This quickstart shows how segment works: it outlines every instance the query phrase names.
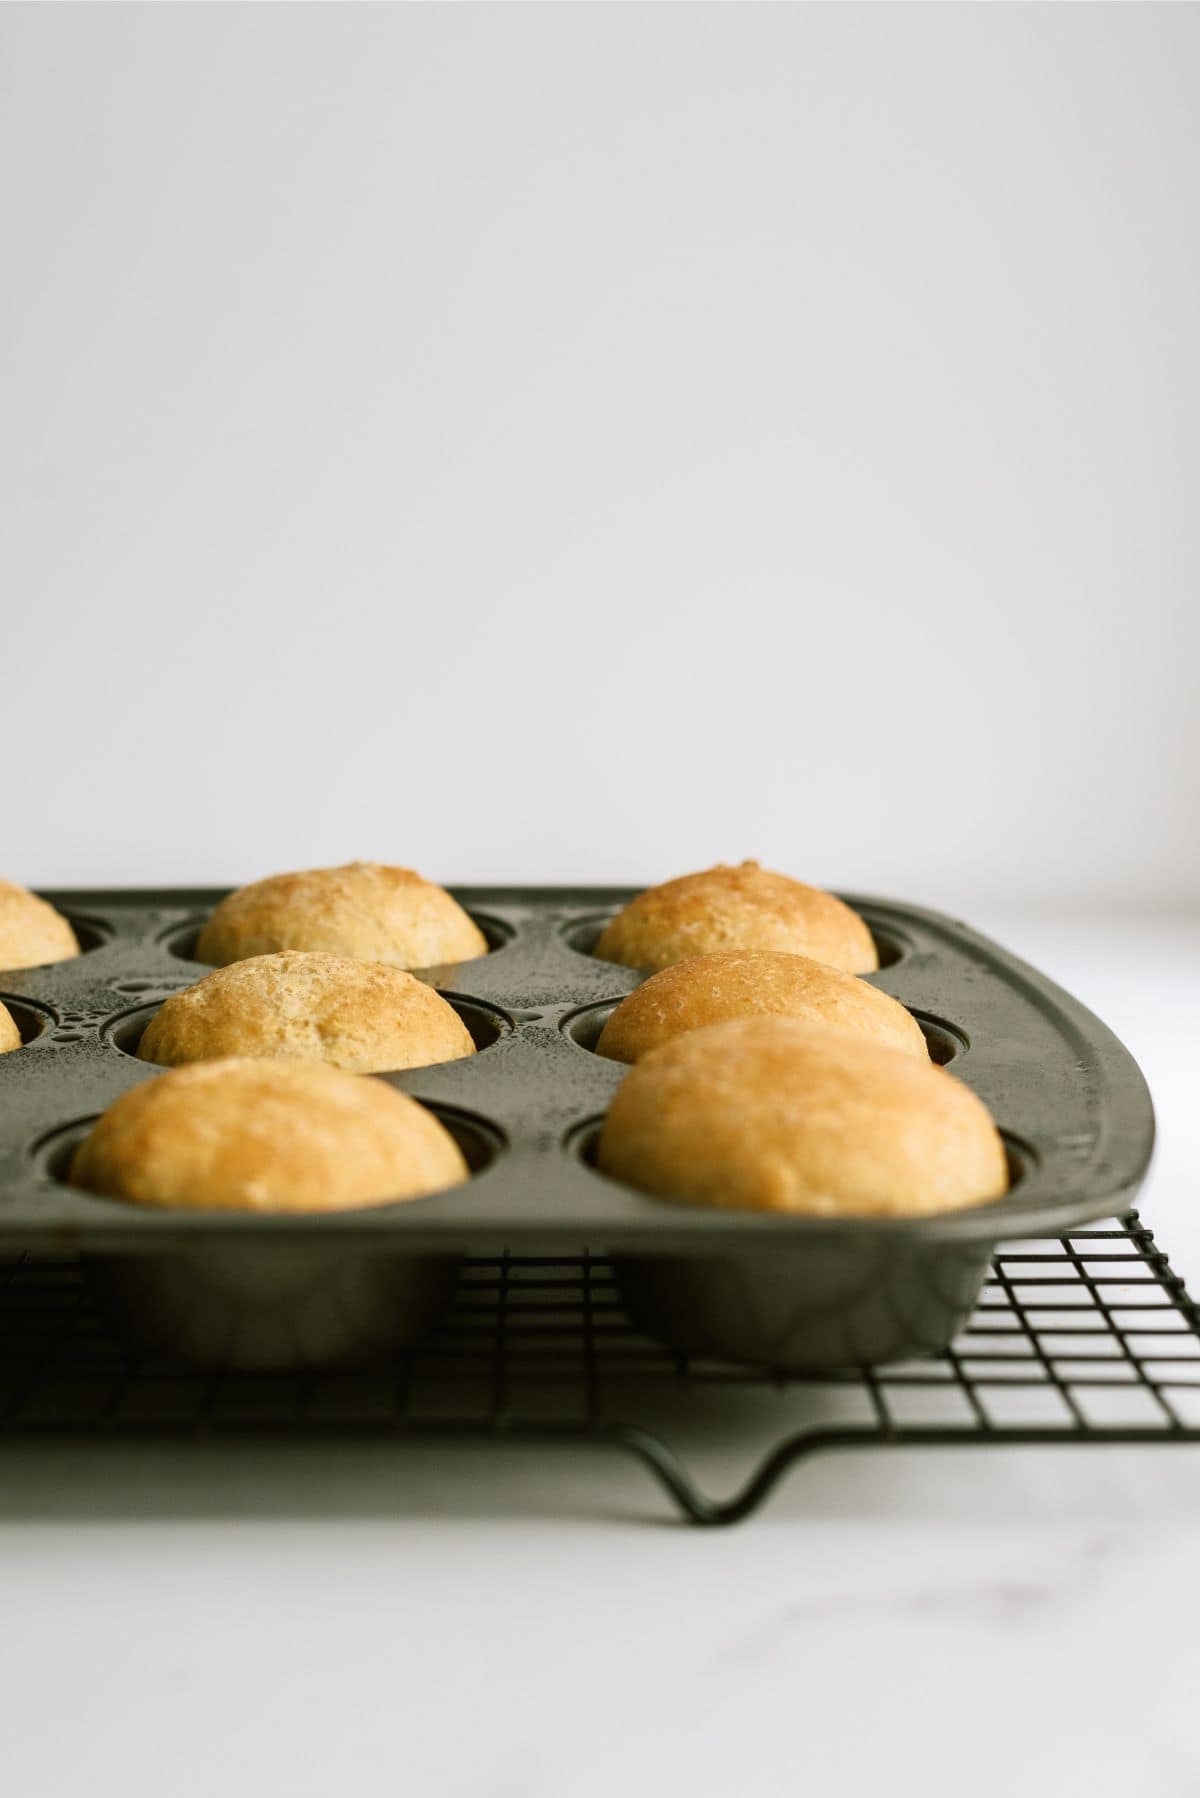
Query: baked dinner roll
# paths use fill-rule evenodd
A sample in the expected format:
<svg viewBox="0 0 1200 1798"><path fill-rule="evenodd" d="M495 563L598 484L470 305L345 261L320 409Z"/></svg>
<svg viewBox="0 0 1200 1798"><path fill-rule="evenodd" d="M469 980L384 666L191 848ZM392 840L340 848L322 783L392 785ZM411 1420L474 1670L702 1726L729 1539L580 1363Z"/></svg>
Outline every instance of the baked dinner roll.
<svg viewBox="0 0 1200 1798"><path fill-rule="evenodd" d="M638 969L657 970L693 956L727 950L757 951L772 950L801 954L852 973L869 972L879 965L872 935L861 918L833 895L747 861L737 866L721 865L659 884L638 895L605 927L592 952L596 957Z"/></svg>
<svg viewBox="0 0 1200 1798"><path fill-rule="evenodd" d="M600 1170L646 1193L696 1204L817 1216L917 1216L969 1207L1000 1196L1007 1188L1006 1152L985 1106L968 1088L945 1071L909 1053L787 1018L761 1017L714 1024L682 1035L641 1059L618 1088L603 1127L597 1154Z"/></svg>
<svg viewBox="0 0 1200 1798"><path fill-rule="evenodd" d="M235 891L217 906L199 935L196 958L217 966L283 950L314 951L385 963L399 968L424 967L470 959L487 953L487 942L479 928L448 892L408 869L359 861L342 867L276 875Z"/></svg>
<svg viewBox="0 0 1200 1798"><path fill-rule="evenodd" d="M5 1006L0 1002L0 1054L21 1047L21 1039L19 1031L15 1022Z"/></svg>
<svg viewBox="0 0 1200 1798"><path fill-rule="evenodd" d="M198 1063L148 1079L110 1104L73 1156L70 1182L93 1192L159 1208L301 1213L333 1212L424 1196L464 1182L469 1172L456 1142L432 1113L382 1081L306 1062L233 1058Z"/></svg>
<svg viewBox="0 0 1200 1798"><path fill-rule="evenodd" d="M0 969L12 970L35 966L75 957L81 953L79 943L69 922L49 904L22 886L0 879Z"/></svg>
<svg viewBox="0 0 1200 1798"><path fill-rule="evenodd" d="M914 1017L899 1002L856 977L804 956L766 951L714 953L677 962L653 975L619 1004L605 1025L596 1046L598 1054L629 1063L687 1031L719 1022L758 1015L791 1016L803 1022L847 1031L923 1058L928 1054L923 1033Z"/></svg>
<svg viewBox="0 0 1200 1798"><path fill-rule="evenodd" d="M474 1054L473 1038L451 1006L433 989L402 970L381 964L317 953L283 952L249 958L217 969L190 988L169 998L146 1026L137 1051L141 1059L172 1066L230 1056L276 1057L326 1063L357 1073L404 1069L452 1060Z"/></svg>

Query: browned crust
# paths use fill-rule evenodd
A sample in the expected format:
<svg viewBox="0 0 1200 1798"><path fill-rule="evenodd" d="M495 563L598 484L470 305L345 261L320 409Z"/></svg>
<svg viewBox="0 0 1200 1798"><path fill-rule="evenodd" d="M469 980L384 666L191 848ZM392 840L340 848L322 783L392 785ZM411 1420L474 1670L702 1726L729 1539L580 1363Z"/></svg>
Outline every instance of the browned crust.
<svg viewBox="0 0 1200 1798"><path fill-rule="evenodd" d="M819 1216L916 1216L965 1208L998 1197L1007 1189L1004 1147L984 1105L969 1089L942 1069L901 1051L774 1016L732 1021L689 1032L646 1056L629 1073L615 1095L602 1131L597 1161L604 1172L650 1194L694 1204Z"/></svg>
<svg viewBox="0 0 1200 1798"><path fill-rule="evenodd" d="M75 933L68 920L45 901L16 883L0 879L0 969L13 970L42 965L76 957L81 953Z"/></svg>
<svg viewBox="0 0 1200 1798"><path fill-rule="evenodd" d="M296 951L245 959L215 970L194 986L169 998L146 1027L137 1052L142 1059L171 1066L229 1056L278 1057L326 1063L358 1074L431 1065L471 1055L475 1050L470 1034L451 1006L433 989L401 969L346 957Z"/></svg>
<svg viewBox="0 0 1200 1798"><path fill-rule="evenodd" d="M775 952L723 952L679 961L651 976L619 1005L602 1030L596 1052L628 1064L687 1031L732 1019L760 1015L791 1016L803 1022L835 1028L926 1058L928 1051L920 1026L910 1013L893 998L855 976L804 956Z"/></svg>
<svg viewBox="0 0 1200 1798"><path fill-rule="evenodd" d="M879 966L875 944L864 921L834 895L764 868L753 860L735 866L721 865L651 887L631 901L605 928L592 951L597 957L640 969L657 970L697 955L723 951L780 951L804 955L851 973L869 972Z"/></svg>
<svg viewBox="0 0 1200 1798"><path fill-rule="evenodd" d="M69 1175L73 1183L89 1190L160 1208L240 1210L256 1212L331 1212L422 1196L456 1185L469 1177L465 1161L452 1137L431 1113L384 1082L311 1063L235 1058L198 1063L150 1078L112 1103L76 1152Z"/></svg>
<svg viewBox="0 0 1200 1798"><path fill-rule="evenodd" d="M448 892L409 869L357 861L346 866L276 875L237 890L218 905L198 936L197 958L217 966L252 957L288 950L329 953L409 968L468 960L486 953L488 943L476 924Z"/></svg>

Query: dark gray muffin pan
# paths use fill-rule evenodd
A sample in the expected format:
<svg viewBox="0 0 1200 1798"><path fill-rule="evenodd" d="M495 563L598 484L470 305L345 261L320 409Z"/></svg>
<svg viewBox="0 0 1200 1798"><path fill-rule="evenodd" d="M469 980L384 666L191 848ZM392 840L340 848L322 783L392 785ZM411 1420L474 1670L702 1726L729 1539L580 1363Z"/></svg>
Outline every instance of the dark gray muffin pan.
<svg viewBox="0 0 1200 1798"><path fill-rule="evenodd" d="M789 1367L867 1363L943 1349L970 1310L997 1242L1060 1232L1129 1207L1150 1159L1155 1123L1146 1084L1133 1058L1096 1017L1046 978L962 924L906 904L848 896L876 936L882 968L869 978L918 1016L934 1054L982 1097L1005 1134L1014 1181L1009 1195L987 1206L926 1219L860 1220L753 1215L659 1202L599 1175L589 1162L599 1123L625 1068L591 1052L605 1017L641 976L589 954L601 927L633 892L609 888L457 888L490 942L486 957L425 972L463 1016L481 1052L458 1062L382 1076L432 1108L456 1135L474 1172L466 1186L427 1199L318 1218L153 1211L74 1190L62 1179L73 1148L94 1118L123 1091L159 1072L134 1056L141 1030L161 1002L208 971L191 958L197 931L223 890L73 891L45 895L74 922L86 953L71 961L0 975L0 993L26 1043L0 1059L0 1249L75 1250L91 1265L129 1329L172 1341L193 1358L268 1366L362 1355L412 1339L444 1304L458 1259L469 1253L600 1253L614 1258L628 1308L645 1327L689 1352L713 1352Z"/></svg>

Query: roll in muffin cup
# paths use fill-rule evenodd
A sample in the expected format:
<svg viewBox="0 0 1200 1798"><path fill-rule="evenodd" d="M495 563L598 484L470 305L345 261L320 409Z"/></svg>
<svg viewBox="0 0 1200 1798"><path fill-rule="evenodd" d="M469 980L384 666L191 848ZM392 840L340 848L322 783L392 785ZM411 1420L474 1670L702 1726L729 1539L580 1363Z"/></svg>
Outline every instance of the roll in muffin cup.
<svg viewBox="0 0 1200 1798"><path fill-rule="evenodd" d="M283 1368L389 1356L434 1326L463 1256L609 1256L637 1321L684 1353L711 1353L787 1369L866 1364L946 1349L963 1322L998 1244L1057 1235L1127 1210L1142 1183L1154 1138L1153 1110L1138 1064L1095 1016L1050 980L960 923L908 903L849 897L874 939L880 970L867 977L917 1017L931 1051L982 1098L1021 1161L1022 1174L1003 1199L951 1214L895 1219L768 1217L654 1199L596 1171L585 1151L628 1069L593 1052L603 1021L642 977L593 953L602 927L632 895L628 889L492 887L455 893L485 935L490 953L454 967L423 970L469 1025L477 1054L384 1077L442 1117L459 1139L473 1176L463 1185L423 1199L317 1219L190 1216L111 1200L67 1185L61 1168L81 1134L130 1085L161 1076L132 1052L148 1014L210 970L195 960L196 934L224 895L219 889L78 891L47 895L69 918L83 953L48 966L0 972L0 997L18 1022L23 1046L0 1056L0 1251L81 1256L121 1328L136 1341L215 1366Z"/></svg>

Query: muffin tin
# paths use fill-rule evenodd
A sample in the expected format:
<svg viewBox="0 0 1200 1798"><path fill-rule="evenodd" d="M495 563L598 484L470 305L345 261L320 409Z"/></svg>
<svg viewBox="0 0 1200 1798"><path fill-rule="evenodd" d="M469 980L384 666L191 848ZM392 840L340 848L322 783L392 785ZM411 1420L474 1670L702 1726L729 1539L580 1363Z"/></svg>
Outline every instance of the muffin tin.
<svg viewBox="0 0 1200 1798"><path fill-rule="evenodd" d="M633 892L612 888L455 888L486 934L491 952L469 963L423 971L463 1016L481 1052L464 1060L382 1076L431 1107L455 1134L473 1170L469 1184L422 1200L319 1217L157 1212L77 1191L62 1179L73 1149L96 1115L123 1091L157 1071L134 1056L141 1030L157 1005L207 971L191 958L197 931L223 890L73 891L45 895L71 918L86 953L68 962L0 975L0 992L26 1043L0 1059L0 1249L75 1250L94 1268L132 1331L148 1330L201 1359L240 1358L220 1294L252 1315L280 1299L280 1334L301 1361L364 1351L372 1330L352 1349L328 1318L390 1319L410 1335L445 1302L448 1269L464 1254L604 1254L613 1258L627 1306L640 1324L681 1350L725 1354L784 1367L868 1364L943 1349L971 1309L997 1242L1061 1232L1128 1207L1149 1162L1154 1130L1151 1101L1137 1064L1102 1022L1046 978L960 923L906 904L846 896L874 932L882 966L870 979L915 1012L932 1051L987 1102L1007 1141L1014 1187L993 1204L924 1219L815 1219L692 1208L643 1196L600 1175L589 1162L602 1115L626 1068L592 1052L605 1017L641 976L588 954L605 921ZM180 1339L179 1279L202 1269L200 1317ZM306 1335L290 1312L301 1267L307 1303L324 1309L328 1326ZM332 1307L329 1293L352 1272L349 1288Z"/></svg>

